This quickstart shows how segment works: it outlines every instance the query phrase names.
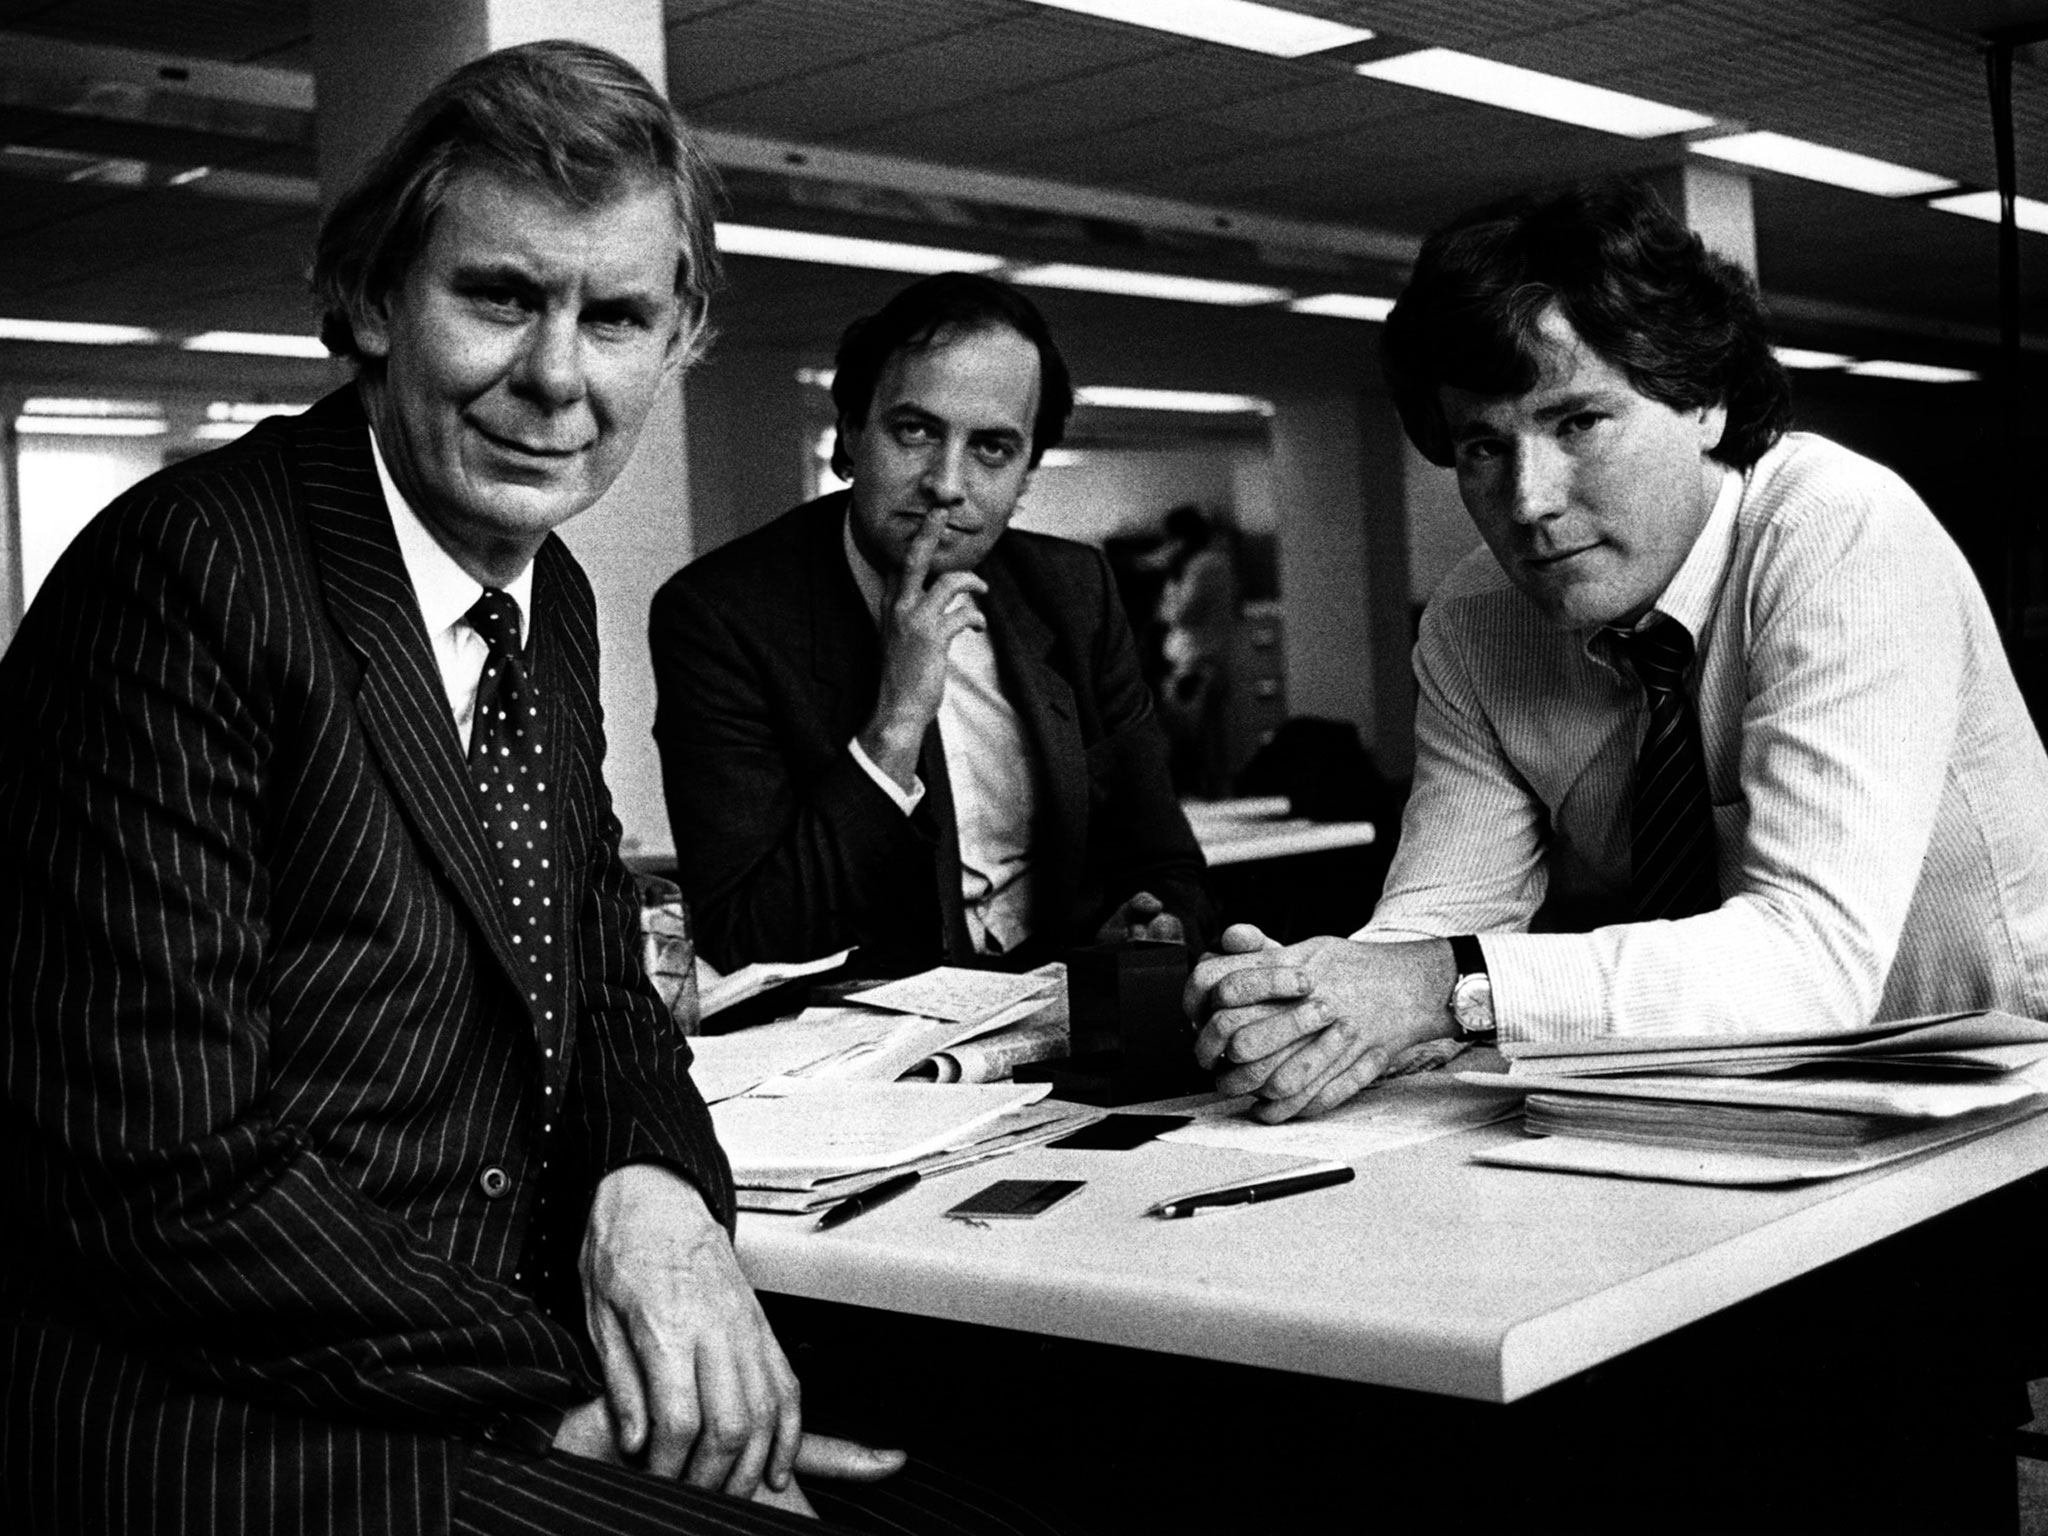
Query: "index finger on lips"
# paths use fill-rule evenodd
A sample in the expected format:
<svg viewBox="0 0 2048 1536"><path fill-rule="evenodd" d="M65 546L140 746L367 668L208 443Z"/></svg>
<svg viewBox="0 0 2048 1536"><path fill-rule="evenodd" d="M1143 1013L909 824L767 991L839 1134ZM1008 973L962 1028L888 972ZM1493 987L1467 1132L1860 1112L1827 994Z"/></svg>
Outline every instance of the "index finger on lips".
<svg viewBox="0 0 2048 1536"><path fill-rule="evenodd" d="M903 568L903 593L914 600L922 594L931 563L944 530L946 515L943 509L933 509L928 512L907 550Z"/></svg>

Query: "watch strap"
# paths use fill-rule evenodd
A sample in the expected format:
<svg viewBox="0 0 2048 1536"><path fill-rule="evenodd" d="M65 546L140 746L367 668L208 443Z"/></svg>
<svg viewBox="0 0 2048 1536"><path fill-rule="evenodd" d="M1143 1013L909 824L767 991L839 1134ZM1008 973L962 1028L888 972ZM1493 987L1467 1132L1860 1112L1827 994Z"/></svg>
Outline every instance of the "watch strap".
<svg viewBox="0 0 2048 1536"><path fill-rule="evenodd" d="M1449 937L1448 942L1451 948L1456 974L1459 978L1476 973L1486 973L1488 968L1480 942L1475 935L1466 934Z"/></svg>

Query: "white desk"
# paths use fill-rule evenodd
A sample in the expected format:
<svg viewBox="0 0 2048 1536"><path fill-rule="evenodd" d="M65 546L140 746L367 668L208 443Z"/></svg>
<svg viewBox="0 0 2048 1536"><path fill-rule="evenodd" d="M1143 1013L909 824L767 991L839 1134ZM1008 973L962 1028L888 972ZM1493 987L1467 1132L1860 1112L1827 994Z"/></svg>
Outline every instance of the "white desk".
<svg viewBox="0 0 2048 1536"><path fill-rule="evenodd" d="M1157 1144L1126 1153L1035 1151L938 1179L827 1235L804 1220L744 1214L737 1238L743 1265L758 1288L802 1297L1493 1402L1511 1402L2048 1166L2048 1116L1915 1161L1850 1179L1789 1190L1724 1190L1477 1167L1464 1155L1481 1141L1521 1135L1507 1124L1367 1159L1353 1184L1223 1215L1162 1222L1138 1214L1156 1198L1236 1177L1250 1155ZM1090 1187L1040 1219L976 1228L942 1218L944 1208L996 1177L1084 1177Z"/></svg>

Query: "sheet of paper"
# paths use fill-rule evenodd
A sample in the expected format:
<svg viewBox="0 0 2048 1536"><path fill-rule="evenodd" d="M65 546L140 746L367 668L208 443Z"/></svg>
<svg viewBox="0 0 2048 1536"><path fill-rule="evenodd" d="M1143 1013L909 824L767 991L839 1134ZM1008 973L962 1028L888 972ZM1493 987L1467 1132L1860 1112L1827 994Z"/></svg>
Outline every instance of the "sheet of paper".
<svg viewBox="0 0 2048 1536"><path fill-rule="evenodd" d="M692 1078L709 1104L749 1091L766 1080L812 1069L885 1038L901 1022L895 1017L855 1008L808 1009L796 1018L719 1035L692 1037Z"/></svg>
<svg viewBox="0 0 2048 1536"><path fill-rule="evenodd" d="M1700 1150L1571 1136L1534 1137L1475 1153L1472 1160L1486 1165L1673 1182L1731 1186L1765 1186L1834 1178L1856 1173L1973 1138L2038 1114L2047 1106L2038 1100L1954 1120L1941 1121L1837 1155L1786 1155Z"/></svg>
<svg viewBox="0 0 2048 1536"><path fill-rule="evenodd" d="M1390 1080L1365 1091L1349 1103L1318 1119L1266 1125L1245 1117L1251 1098L1227 1099L1196 1108L1196 1123L1161 1136L1163 1141L1295 1155L1351 1163L1371 1155L1489 1124L1516 1113L1520 1096L1470 1086L1444 1073L1426 1073Z"/></svg>
<svg viewBox="0 0 2048 1536"><path fill-rule="evenodd" d="M720 976L714 969L700 962L698 976L701 1017L708 1017L784 982L834 969L844 964L853 951L849 948L814 960L798 962L759 962L744 966L727 975Z"/></svg>
<svg viewBox="0 0 2048 1536"><path fill-rule="evenodd" d="M782 1096L751 1095L725 1100L711 1109L715 1129L739 1183L797 1174L826 1176L897 1164L963 1144L975 1132L1006 1113L1047 1096L1050 1084L948 1085L891 1082L840 1084Z"/></svg>
<svg viewBox="0 0 2048 1536"><path fill-rule="evenodd" d="M912 1169L927 1179L986 1162L1068 1135L1100 1118L1102 1111L1050 1099L1005 1113L969 1134L966 1143L899 1164L844 1175L784 1177L773 1184L759 1181L737 1186L737 1203L745 1210L795 1212L810 1211Z"/></svg>
<svg viewBox="0 0 2048 1536"><path fill-rule="evenodd" d="M1551 1091L1585 1096L1835 1111L1929 1119L1949 1119L2048 1094L2048 1062L2001 1075L1932 1082L1854 1074L1854 1062L1837 1059L1838 1073L1785 1076L1695 1076L1667 1073L1630 1077L1563 1075L1458 1073L1466 1084L1524 1092Z"/></svg>
<svg viewBox="0 0 2048 1536"><path fill-rule="evenodd" d="M983 1020L1052 989L1056 982L1051 966L1020 974L943 966L849 996L847 1000L867 1006L963 1023Z"/></svg>
<svg viewBox="0 0 2048 1536"><path fill-rule="evenodd" d="M1982 1047L2003 1047L2048 1042L2048 1023L1993 1010L1895 1020L1852 1031L1764 1031L1740 1034L1664 1036L1616 1036L1580 1041L1520 1041L1505 1043L1499 1048L1519 1069L1548 1072L1667 1070L1687 1052L1698 1052L1692 1059L1705 1063L1745 1061L1779 1055L1789 1057L1878 1056L1916 1052L1965 1053Z"/></svg>

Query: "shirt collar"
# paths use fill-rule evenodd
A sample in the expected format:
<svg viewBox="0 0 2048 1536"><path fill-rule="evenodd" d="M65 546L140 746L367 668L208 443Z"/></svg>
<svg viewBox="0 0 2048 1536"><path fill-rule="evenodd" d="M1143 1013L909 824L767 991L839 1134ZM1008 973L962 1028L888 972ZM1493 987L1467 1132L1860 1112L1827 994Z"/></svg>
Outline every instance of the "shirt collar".
<svg viewBox="0 0 2048 1536"><path fill-rule="evenodd" d="M1736 517L1744 482L1741 473L1724 467L1719 491L1709 516L1680 567L1644 622L1659 613L1682 624L1700 647L1704 647L1704 631L1714 609L1733 552Z"/></svg>
<svg viewBox="0 0 2048 1536"><path fill-rule="evenodd" d="M395 485L372 428L370 438L376 471L392 520L401 556L430 639L437 639L463 619L485 589L448 554ZM522 647L531 629L530 606L533 568L531 562L504 589L514 600L520 613Z"/></svg>
<svg viewBox="0 0 2048 1536"><path fill-rule="evenodd" d="M1695 655L1707 649L1707 632L1734 548L1737 512L1745 483L1744 475L1726 468L1712 510L1681 566L1652 607L1632 626L1598 626L1585 635L1584 646L1587 656L1612 670L1628 672L1616 648L1627 635L1639 632L1663 617L1681 623L1694 641Z"/></svg>

